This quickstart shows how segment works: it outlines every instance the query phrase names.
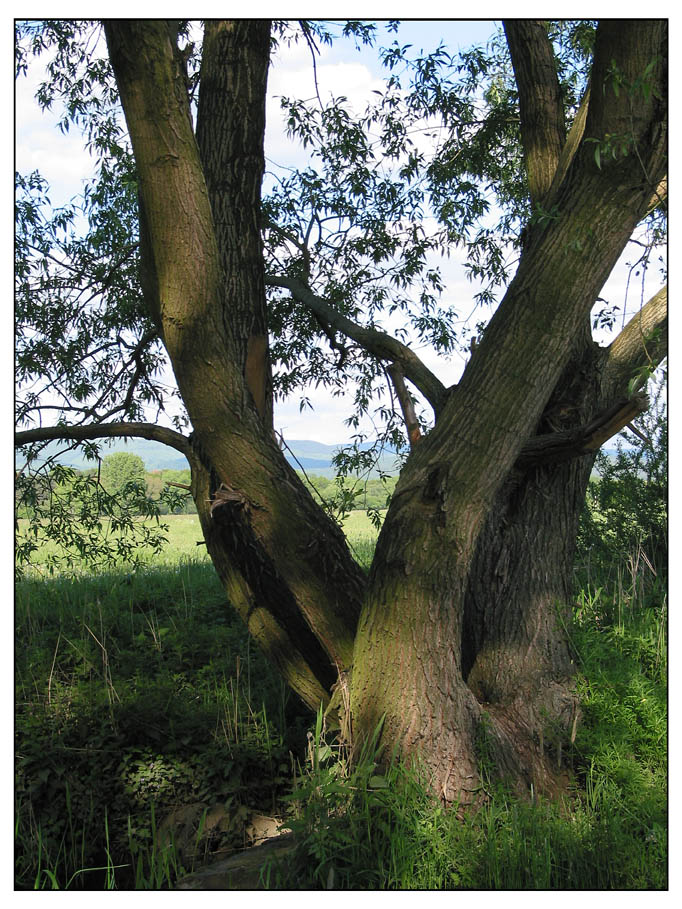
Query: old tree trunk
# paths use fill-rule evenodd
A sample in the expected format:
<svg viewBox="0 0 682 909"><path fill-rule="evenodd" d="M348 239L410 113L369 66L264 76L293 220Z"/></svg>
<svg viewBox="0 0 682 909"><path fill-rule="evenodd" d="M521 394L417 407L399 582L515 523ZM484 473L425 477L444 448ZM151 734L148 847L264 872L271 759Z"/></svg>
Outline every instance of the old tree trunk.
<svg viewBox="0 0 682 909"><path fill-rule="evenodd" d="M656 201L665 172L665 22L604 22L598 29L589 97L567 137L551 47L540 23L514 21L505 26L519 93L522 138L533 208L559 214L531 221L516 275L458 384L433 396L436 426L413 447L389 508L368 578L354 563L340 531L315 504L285 460L272 433L272 395L259 216L270 24L263 20L209 22L206 26L196 135L192 124L182 64L171 27L159 21L111 21L106 24L107 41L135 154L141 197L145 296L170 358L193 428L190 452L193 491L210 554L230 599L258 642L306 704L327 703L340 680L349 695L351 741L358 743L383 719L382 743L421 760L442 799L471 801L481 786L480 746L483 737L492 766L522 787L553 788L557 751L578 720L571 684L573 667L563 627L578 516L597 447L642 409L642 397L628 399L628 384L639 367L664 357L665 292L658 293L609 348L599 348L590 338L590 310L638 222ZM419 381L419 371L401 346L370 336L366 348ZM596 159L594 146L612 136L627 137L627 149ZM291 283L290 291L302 306L320 305L309 288Z"/></svg>

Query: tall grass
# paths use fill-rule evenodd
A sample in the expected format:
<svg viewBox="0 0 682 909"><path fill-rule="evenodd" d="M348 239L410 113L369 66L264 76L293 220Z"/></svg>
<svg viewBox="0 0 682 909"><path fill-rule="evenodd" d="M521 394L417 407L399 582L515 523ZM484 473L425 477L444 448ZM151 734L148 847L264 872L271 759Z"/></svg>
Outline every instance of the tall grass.
<svg viewBox="0 0 682 909"><path fill-rule="evenodd" d="M295 735L303 735L306 714L254 649L241 622L229 608L211 565L182 561L173 568L75 578L27 579L16 586L16 830L18 887L87 887L108 882L119 886L172 871L158 846L153 811L159 821L183 805L224 807L221 828L210 832L210 849L243 847L245 810L271 813L286 785ZM186 848L181 861L174 860L175 873L192 866L195 850Z"/></svg>
<svg viewBox="0 0 682 909"><path fill-rule="evenodd" d="M463 821L433 803L418 774L395 763L379 776L372 750L352 769L315 721L288 692L252 646L243 627L230 610L213 569L196 546L183 515L186 545L168 553L166 566L80 577L26 578L16 588L16 886L21 889L167 889L199 863L245 845L244 829L251 811L284 816L299 835L299 848L287 867L270 867L269 886L298 889L659 889L666 887L666 676L666 595L663 570L636 551L609 572L581 563L571 635L584 714L568 759L574 783L563 804L523 803L501 790L476 814ZM366 528L351 543L368 565L375 543ZM300 750L312 723L311 748Z"/></svg>
<svg viewBox="0 0 682 909"><path fill-rule="evenodd" d="M664 608L646 608L629 600L619 605L603 592L579 595L570 632L580 669L578 679L584 717L567 758L573 781L562 802L522 801L500 787L478 811L459 820L456 813L435 805L418 772L393 762L383 776L377 776L378 755L371 751L352 769L327 741L319 717L314 736L314 748L293 795L294 819L288 822L299 834L300 844L294 860L268 869L270 885L288 889L658 890L667 888L667 852L666 669Z"/></svg>

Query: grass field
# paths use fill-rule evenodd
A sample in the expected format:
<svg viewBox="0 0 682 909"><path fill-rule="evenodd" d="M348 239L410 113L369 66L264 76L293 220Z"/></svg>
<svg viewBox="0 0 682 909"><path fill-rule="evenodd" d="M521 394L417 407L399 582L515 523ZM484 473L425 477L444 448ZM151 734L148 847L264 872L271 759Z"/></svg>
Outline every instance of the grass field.
<svg viewBox="0 0 682 909"><path fill-rule="evenodd" d="M203 539L198 515L165 515L159 521L167 527L167 542L159 555L149 552L141 558L146 564L161 567L175 565L180 560L189 560L193 562L210 562ZM378 532L365 512L360 510L349 513L342 525L357 560L368 566ZM40 576L40 566L44 566L49 555L57 552L57 546L49 541L36 554L34 560L36 569L28 569L29 576ZM25 519L19 519L19 532L24 533L28 524Z"/></svg>
<svg viewBox="0 0 682 909"><path fill-rule="evenodd" d="M231 610L203 547L196 515L170 517L168 546L143 569L47 578L32 574L16 585L16 753L15 808L16 888L21 889L166 889L191 868L249 843L249 827L257 817L285 817L304 834L302 848L272 884L288 889L325 889L332 874L337 887L355 889L663 889L667 885L666 646L665 593L660 587L646 594L642 584L611 586L595 577L578 592L571 634L578 667L584 717L567 760L574 780L565 804L520 803L501 789L479 813L463 823L430 802L418 780L397 769L385 788L369 789L357 775L343 776L330 760L308 763L315 717L302 707L252 645L240 621ZM367 565L377 534L364 514L354 511L345 525L351 544Z"/></svg>

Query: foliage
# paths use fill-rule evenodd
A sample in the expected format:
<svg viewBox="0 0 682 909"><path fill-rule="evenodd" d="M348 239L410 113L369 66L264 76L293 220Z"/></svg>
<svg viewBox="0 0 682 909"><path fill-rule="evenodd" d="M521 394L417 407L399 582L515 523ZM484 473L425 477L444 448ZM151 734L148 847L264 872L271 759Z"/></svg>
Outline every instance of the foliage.
<svg viewBox="0 0 682 909"><path fill-rule="evenodd" d="M370 326L380 326L383 317L401 318L398 336L429 344L446 355L464 342L457 336L461 314L440 302L443 286L439 258L461 248L471 277L482 278L488 285L481 298L490 303L507 274L504 248L510 239L511 222L481 226L491 209L490 143L494 134L497 163L506 151L498 127L508 121L508 110L497 95L487 95L482 125L480 86L496 79L501 50L491 57L479 50L475 73L442 45L428 56L397 42L379 51L388 76L364 111L355 111L347 98L282 99L290 134L310 152L310 164L303 170L272 167L264 202L266 267L272 275L301 278L341 312ZM359 416L375 408L383 439L404 444L403 430L388 399L392 392L381 367L355 347L339 341L287 295L274 289L271 296L271 319L276 338L272 352L281 366L276 372L277 390L284 396L312 381L337 389L351 379L355 386L355 411L348 424L357 428ZM518 138L510 135L509 151L516 167L495 166L501 193L520 184Z"/></svg>
<svg viewBox="0 0 682 909"><path fill-rule="evenodd" d="M145 467L144 462L140 456L125 452L117 452L106 456L102 459L100 475L100 481L111 494L123 493L129 484L143 484L145 479Z"/></svg>
<svg viewBox="0 0 682 909"><path fill-rule="evenodd" d="M294 781L286 753L297 746L306 717L250 646L243 628L233 623L209 561L177 563L176 551L196 552L187 517L174 517L168 565L137 574L124 571L75 580L59 576L47 582L26 579L17 586L17 785L16 789L17 887L167 888L205 856L241 834L249 809L294 811L287 822L303 833L302 846L287 870L273 865L264 875L270 887L444 889L661 889L666 885L666 602L633 597L592 572L592 584L601 583L601 593L580 592L570 632L578 664L583 716L568 762L575 776L574 793L566 807L521 803L500 790L489 804L464 821L433 804L418 774L395 763L379 775L371 751L352 773L319 719ZM204 805L224 800L235 825L209 837L198 813L191 846L160 846L159 830L169 810L201 800Z"/></svg>
<svg viewBox="0 0 682 909"><path fill-rule="evenodd" d="M584 597L578 606L571 633L580 667L579 688L584 715L570 753L566 756L574 783L565 804L551 804L540 800L522 801L499 787L479 810L462 817L435 804L419 771L393 762L379 775L376 768L381 755L370 748L352 770L319 719L307 754L307 764L291 796L295 816L287 824L299 833L298 851L286 868L274 864L263 874L270 887L288 889L376 889L568 890L659 889L667 888L666 701L665 618L663 612L628 613L621 625L605 627L599 609L587 608Z"/></svg>
<svg viewBox="0 0 682 909"><path fill-rule="evenodd" d="M615 458L599 453L596 464L598 476L590 484L582 515L578 540L578 560L581 570L581 580L590 584L590 574L596 570L603 577L612 567L628 565L631 575L640 561L648 570L647 585L651 586L657 579L666 577L668 554L667 507L668 490L667 421L665 371L661 371L655 382L651 383L652 403L650 410L635 420L632 429L624 431L618 440Z"/></svg>
<svg viewBox="0 0 682 909"><path fill-rule="evenodd" d="M102 421L117 416L138 420L147 404L161 404L161 389L153 377L164 360L144 307L137 274L137 189L130 175L131 156L123 163L115 160L87 188L79 201L53 211L46 183L38 173L16 177L16 311L17 424L31 424L40 410L53 410L58 416ZM46 401L55 391L63 397L60 404Z"/></svg>
<svg viewBox="0 0 682 909"><path fill-rule="evenodd" d="M35 563L37 554L46 546L50 546L50 555L42 562L50 574L60 567L75 570L84 565L90 568L112 566L122 561L132 566L139 564L145 550L159 552L165 540L165 526L158 522L159 511L156 502L147 497L143 482L128 482L119 494L109 492L96 477L56 464L50 468L44 467L34 475L23 469L15 478L16 500L16 519L15 561L19 577L27 566ZM17 520L22 516L29 519L27 523ZM140 516L152 520L140 520Z"/></svg>
<svg viewBox="0 0 682 909"><path fill-rule="evenodd" d="M335 518L341 522L353 511L362 510L369 514L376 527L380 526L381 514L388 506L397 482L397 476L381 476L377 478L353 477L339 475L333 480L322 476L302 474L302 478L305 484Z"/></svg>
<svg viewBox="0 0 682 909"><path fill-rule="evenodd" d="M121 570L76 580L63 576L46 581L26 580L17 585L16 738L16 789L17 887L105 887L108 866L116 866L113 886L124 887L156 880L164 867L175 876L194 861L192 854L176 855L174 872L156 834L166 815L180 805L223 806L226 819L220 829L203 835L199 854L243 840L244 821L252 810L270 813L283 788L289 767L288 753L301 720L301 710L251 645L244 627L229 610L211 565L177 561L173 567L133 573Z"/></svg>

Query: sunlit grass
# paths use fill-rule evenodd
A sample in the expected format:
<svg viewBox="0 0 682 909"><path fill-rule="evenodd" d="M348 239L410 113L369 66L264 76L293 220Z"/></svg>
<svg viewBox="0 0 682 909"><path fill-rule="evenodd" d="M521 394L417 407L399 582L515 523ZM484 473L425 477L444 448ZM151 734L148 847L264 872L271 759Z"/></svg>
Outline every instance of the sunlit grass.
<svg viewBox="0 0 682 909"><path fill-rule="evenodd" d="M205 545L198 515L189 515L168 515L160 517L160 523L167 526L167 540L160 553L143 552L141 558L143 564L156 567L171 567L182 561L211 564ZM359 562L368 567L371 559L378 532L365 511L357 510L347 515L342 525L352 550ZM52 541L48 541L35 553L33 566L25 568L25 574L30 577L45 577L45 566L50 555L58 554L58 547ZM19 530L23 533L28 523L24 518L19 523ZM120 567L125 570L125 562Z"/></svg>
<svg viewBox="0 0 682 909"><path fill-rule="evenodd" d="M16 587L16 879L18 888L165 889L217 849L243 844L244 822L254 808L272 816L289 810L285 796L292 784L292 750L303 763L307 728L314 722L256 651L232 610L204 548L196 515L168 517L169 545L147 568L81 576L28 577ZM667 724L666 591L631 578L629 583L585 587L578 595L571 632L584 715L567 762L573 773L573 787L562 804L522 803L501 790L478 813L462 821L433 803L417 776L396 766L384 786L362 786L363 767L344 777L327 761L297 780L299 828L310 832L289 868L273 872L270 885L297 888L414 889L664 889L667 884ZM158 827L177 806L201 805L192 843L159 844ZM370 563L377 534L364 512L354 512L345 523L350 542L364 565ZM227 805L232 826L210 837L205 829L208 806Z"/></svg>

